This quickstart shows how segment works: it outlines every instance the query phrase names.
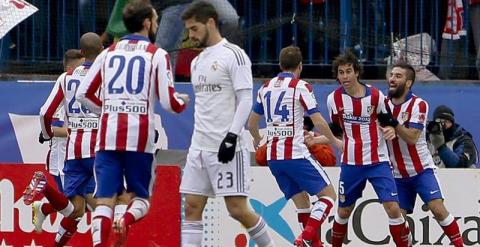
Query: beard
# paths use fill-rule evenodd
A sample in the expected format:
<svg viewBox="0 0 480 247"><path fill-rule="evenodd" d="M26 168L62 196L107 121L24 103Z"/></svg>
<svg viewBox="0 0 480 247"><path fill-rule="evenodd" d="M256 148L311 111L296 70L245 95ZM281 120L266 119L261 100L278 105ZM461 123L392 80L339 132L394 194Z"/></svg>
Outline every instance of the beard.
<svg viewBox="0 0 480 247"><path fill-rule="evenodd" d="M195 47L198 48L203 48L207 47L207 43L209 38L209 33L208 29L205 29L205 31L206 31L204 36L200 39L191 40L193 41Z"/></svg>
<svg viewBox="0 0 480 247"><path fill-rule="evenodd" d="M148 33L148 37L151 43L155 43L156 39L156 32L153 31L151 27Z"/></svg>
<svg viewBox="0 0 480 247"><path fill-rule="evenodd" d="M404 82L403 84L399 84L397 88L392 90L390 89L389 88L388 94L389 98L397 98L401 97L404 93L406 89L406 85Z"/></svg>

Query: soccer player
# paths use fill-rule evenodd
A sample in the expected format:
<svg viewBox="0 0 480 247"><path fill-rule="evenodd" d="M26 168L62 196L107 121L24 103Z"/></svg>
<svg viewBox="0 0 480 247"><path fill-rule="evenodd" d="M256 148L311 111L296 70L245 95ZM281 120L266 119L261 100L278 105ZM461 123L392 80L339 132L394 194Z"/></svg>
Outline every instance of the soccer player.
<svg viewBox="0 0 480 247"><path fill-rule="evenodd" d="M40 112L40 119L42 130L42 135L47 139L54 135L50 127L54 113L60 106L64 108L69 135L67 141L65 166L63 170L65 174L64 196L53 188L47 183L43 172L36 172L32 181L24 196L25 201L27 205L37 198L43 193L54 209L64 215L55 239L55 246L64 246L75 232L79 221L85 213L85 202L87 194L93 193L94 188L93 171L95 143L98 125L98 115L87 110L75 98L75 93L96 57L103 49L98 35L91 33L85 33L80 40L81 53L85 56L85 62L80 66L62 75L58 81ZM33 206L35 229L40 228L48 211L41 203L37 203Z"/></svg>
<svg viewBox="0 0 480 247"><path fill-rule="evenodd" d="M49 149L46 160L46 170L53 176L59 191L63 193L63 187L64 175L63 170L65 157L67 138L66 138L68 134L67 129L64 125L64 109L60 108L54 115L52 121L52 127L53 137L49 140L44 138L40 131L39 142L43 144L45 141L49 141ZM70 49L65 52L63 60L64 71L67 72L72 70L79 66L84 62L84 58L80 51L76 49ZM52 213L55 211L50 211L45 213L48 214ZM41 232L41 228L36 230ZM35 207L35 201L33 207Z"/></svg>
<svg viewBox="0 0 480 247"><path fill-rule="evenodd" d="M292 199L297 209L299 220L304 229L302 233L295 241L295 246L322 246L318 230L323 222L328 216L334 204L336 197L335 191L327 175L321 166L311 155L304 143L303 117L306 110L314 124L328 139L332 143L340 149L342 148L342 142L333 136L328 125L319 112L311 85L299 78L302 68L302 57L300 49L294 46L289 46L281 50L279 58L282 72L265 84L259 89L257 99L249 118L248 125L256 148L259 144L262 138L259 133L259 127L258 123L264 114L267 127L267 155L268 165L286 199ZM319 198L310 209L309 197L304 195L303 190Z"/></svg>
<svg viewBox="0 0 480 247"><path fill-rule="evenodd" d="M97 200L97 206L93 214L92 225L92 233L93 245L99 247L107 246L112 226L113 211L119 190L122 186L125 176L127 192L132 193L132 198L124 215L113 223L115 232L119 237L117 243L124 243L130 226L145 216L150 208L151 187L154 180L154 159L153 154L155 150L154 141L155 136L154 121L154 111L155 101L159 100L162 107L169 111L179 113L184 110L189 99L187 95L175 92L168 53L151 43L148 37L155 37L158 15L151 5L145 1L131 1L124 7L123 16L125 26L131 34L124 36L117 43L112 45L98 56L76 94L78 100L92 111L100 114L99 129L97 141L94 172L96 181L96 186L94 195ZM95 94L101 87L101 97Z"/></svg>
<svg viewBox="0 0 480 247"><path fill-rule="evenodd" d="M398 203L398 195L389 162L389 156L385 140L393 139L395 136L394 123L385 106L385 97L382 92L375 88L359 82L359 76L361 69L357 58L350 50L339 56L333 61L333 72L341 86L329 95L327 99L327 105L334 125L343 129L343 151L341 155L341 169L339 183L339 203L332 231L332 247L341 246L348 229L348 220L355 206L356 200L361 197L367 181L371 183L388 216L390 233L396 246L408 246L408 231ZM386 126L381 128L380 124Z"/></svg>
<svg viewBox="0 0 480 247"><path fill-rule="evenodd" d="M426 203L445 233L456 247L463 246L463 240L459 230L459 227L455 219L447 210L443 202L443 196L436 173L436 167L428 149L426 138L426 122L429 108L427 102L414 94L411 90L415 81L415 71L413 67L405 63L399 63L394 65L390 75L389 82L388 99L387 108L392 112L393 116L398 122L395 128L397 137L387 142L394 169L394 173L402 214L413 213L416 198L418 194L425 204Z"/></svg>
<svg viewBox="0 0 480 247"><path fill-rule="evenodd" d="M201 1L190 4L182 15L187 30L190 38L197 46L204 49L191 63L192 82L195 94L195 115L194 131L179 191L185 195L185 219L182 224L182 246L201 246L203 229L202 216L208 197L220 196L224 197L227 209L231 217L243 224L250 236L261 247L274 245L268 233L265 221L251 210L247 203L247 197L249 193L249 182L248 173L250 158L245 141L242 137L244 129L252 104L252 80L251 63L244 51L221 36L218 29L218 14L211 4Z"/></svg>

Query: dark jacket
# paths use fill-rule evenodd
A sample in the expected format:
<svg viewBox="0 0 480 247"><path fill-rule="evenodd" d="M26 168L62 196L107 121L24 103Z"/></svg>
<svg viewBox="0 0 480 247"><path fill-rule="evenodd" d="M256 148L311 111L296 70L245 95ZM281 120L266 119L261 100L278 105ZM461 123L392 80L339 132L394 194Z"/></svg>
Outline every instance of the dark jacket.
<svg viewBox="0 0 480 247"><path fill-rule="evenodd" d="M159 15L161 15L161 11L171 6L182 4L190 3L194 0L152 0L151 2L153 6L157 11Z"/></svg>
<svg viewBox="0 0 480 247"><path fill-rule="evenodd" d="M435 164L440 167L455 168L474 168L479 166L478 157L478 151L473 141L472 135L467 131L459 125L455 123L451 131L445 131L444 134L445 140L445 144L441 146L432 154Z"/></svg>

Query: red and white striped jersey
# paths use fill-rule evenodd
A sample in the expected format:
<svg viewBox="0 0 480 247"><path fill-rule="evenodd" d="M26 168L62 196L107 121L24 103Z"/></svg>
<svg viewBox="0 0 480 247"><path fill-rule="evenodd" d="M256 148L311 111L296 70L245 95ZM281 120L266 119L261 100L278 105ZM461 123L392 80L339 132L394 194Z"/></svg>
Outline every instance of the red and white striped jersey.
<svg viewBox="0 0 480 247"><path fill-rule="evenodd" d="M90 158L95 156L95 148L98 125L98 115L92 112L83 106L76 100L75 95L77 89L85 77L91 65L91 62L86 62L74 70L65 73L60 76L45 104L40 111L42 130L45 136L52 136L50 125L53 117L52 113L59 107L63 106L65 114L65 120L69 135L67 140L66 153L66 160Z"/></svg>
<svg viewBox="0 0 480 247"><path fill-rule="evenodd" d="M154 142L155 131L154 126L154 114L155 100L159 100L162 107L169 111L179 113L185 109L185 104L182 99L178 98L173 85L173 78L168 53L149 42L148 38L138 35L128 35L102 52L96 59L85 79L77 91L77 99L92 111L101 113L96 150L106 150L131 151L153 153L155 149ZM99 98L94 93L101 87L101 93Z"/></svg>
<svg viewBox="0 0 480 247"><path fill-rule="evenodd" d="M421 130L422 132L415 145L409 144L402 139L397 137L391 141L387 141L391 159L394 169L394 176L398 178L406 178L414 176L422 172L424 169L429 168L436 169L426 141L426 124L429 106L426 101L418 97L410 92L407 97L405 102L399 105L394 105L391 101L387 99L387 106L392 113L394 118L398 120L399 124L403 125L408 128L413 128Z"/></svg>
<svg viewBox="0 0 480 247"><path fill-rule="evenodd" d="M303 117L306 110L310 115L319 111L316 102L311 85L302 80L294 78L293 74L283 72L263 85L259 90L256 103L253 108L253 111L261 115L265 115L267 135L267 160L286 160L308 158L310 154L304 142Z"/></svg>
<svg viewBox="0 0 480 247"><path fill-rule="evenodd" d="M349 96L341 86L330 94L327 99L327 106L332 121L342 127L343 131L343 138L344 150L341 156L341 163L348 165L370 165L389 161L387 146L383 135L380 129L377 114L387 112L385 106L385 97L381 91L374 87L365 84L366 92L365 97L357 98Z"/></svg>

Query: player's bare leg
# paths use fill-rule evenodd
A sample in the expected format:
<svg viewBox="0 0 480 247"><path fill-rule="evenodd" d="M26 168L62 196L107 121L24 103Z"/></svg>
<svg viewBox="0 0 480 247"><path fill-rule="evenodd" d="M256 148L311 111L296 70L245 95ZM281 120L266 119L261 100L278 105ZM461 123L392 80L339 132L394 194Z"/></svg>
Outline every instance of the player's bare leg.
<svg viewBox="0 0 480 247"><path fill-rule="evenodd" d="M121 222L121 219L125 214L127 212L128 206L131 201L133 197L133 193L128 193L124 190L123 190L121 195L117 196L117 201L114 208L113 224L112 228L113 232L113 240L114 246L122 246L125 244L126 240L126 236L127 230L126 232L123 226L124 226L124 221Z"/></svg>
<svg viewBox="0 0 480 247"><path fill-rule="evenodd" d="M195 247L201 245L203 229L202 217L203 211L207 202L208 198L206 196L187 194L185 194L185 219L182 223L181 234L181 247Z"/></svg>
<svg viewBox="0 0 480 247"><path fill-rule="evenodd" d="M97 198L97 207L96 207L92 217L92 225L91 229L92 235L93 246L98 247L108 247L108 241L110 233L112 226L113 210L116 200L116 194L111 198Z"/></svg>
<svg viewBox="0 0 480 247"><path fill-rule="evenodd" d="M444 232L449 238L452 243L455 247L463 247L463 241L462 236L460 232L459 227L454 217L449 213L444 204L442 199L436 199L429 202L428 205L429 209L430 209L442 228Z"/></svg>
<svg viewBox="0 0 480 247"><path fill-rule="evenodd" d="M400 209L398 202L392 201L388 202L384 202L383 205L386 212L389 218L389 227L392 238L397 247L408 247L409 230L406 226L405 220Z"/></svg>
<svg viewBox="0 0 480 247"><path fill-rule="evenodd" d="M332 230L332 247L338 247L342 246L346 233L347 235L348 227L348 220L355 206L355 204L350 205L352 206L346 207L339 207L335 216L335 218Z"/></svg>
<svg viewBox="0 0 480 247"><path fill-rule="evenodd" d="M243 196L228 196L224 197L227 209L231 217L243 224L243 226L247 228L247 231L252 239L254 239L256 243L259 247L274 246L273 242L267 230L267 226L264 220L259 216L255 213L250 210L247 203L247 197Z"/></svg>

